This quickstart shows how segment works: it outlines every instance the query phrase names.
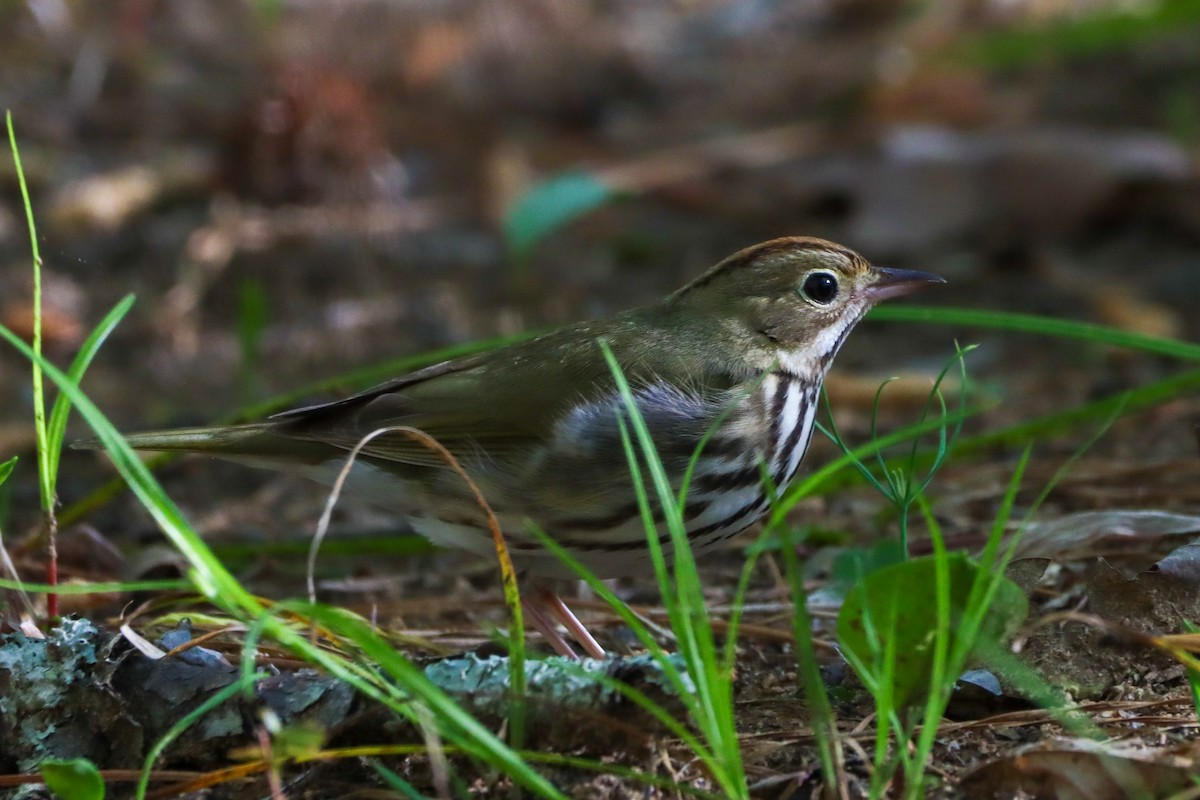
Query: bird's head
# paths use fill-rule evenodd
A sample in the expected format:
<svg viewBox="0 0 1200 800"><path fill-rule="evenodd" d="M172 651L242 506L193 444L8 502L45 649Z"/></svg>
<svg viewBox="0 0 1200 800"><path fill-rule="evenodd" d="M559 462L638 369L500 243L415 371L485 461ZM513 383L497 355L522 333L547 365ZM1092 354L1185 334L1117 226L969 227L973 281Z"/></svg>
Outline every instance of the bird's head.
<svg viewBox="0 0 1200 800"><path fill-rule="evenodd" d="M785 367L800 372L814 367L824 371L851 329L873 305L885 299L900 296L944 280L929 273L874 266L857 253L829 241L806 237L787 237L761 243L733 254L679 291L671 300L703 313L720 315L741 331L755 336L766 349L777 351Z"/></svg>

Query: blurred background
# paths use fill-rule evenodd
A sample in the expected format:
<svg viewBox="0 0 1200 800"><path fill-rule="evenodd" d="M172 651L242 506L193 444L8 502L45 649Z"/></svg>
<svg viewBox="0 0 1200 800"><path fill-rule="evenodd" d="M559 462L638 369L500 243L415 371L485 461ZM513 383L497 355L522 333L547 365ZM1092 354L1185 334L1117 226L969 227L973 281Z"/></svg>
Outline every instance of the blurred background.
<svg viewBox="0 0 1200 800"><path fill-rule="evenodd" d="M92 325L127 292L139 299L92 367L84 388L123 430L209 421L274 394L388 358L599 315L654 300L738 248L775 236L805 234L835 239L878 263L940 272L951 284L920 302L1051 314L1195 340L1200 326L1200 0L796 0L431 0L215 0L211 2L8 0L0 5L0 106L12 110L45 260L46 350L63 364ZM880 376L935 374L958 340L986 344L971 357L972 376L996 403L983 426L996 426L1160 377L1170 365L1160 359L947 327L868 323L852 338L831 385L836 407L861 424ZM240 512L266 528L286 524L287 514L256 515L276 490L271 478L184 464L166 476L203 527L219 528ZM28 239L11 157L0 159L0 323L28 332L31 318ZM1147 458L1195 457L1188 419L1196 403L1180 402L1117 428L1106 449ZM0 456L33 452L28 366L18 354L0 351ZM37 520L32 461L24 461L5 501L10 530ZM59 492L67 503L85 494L103 475L94 455L73 454L65 462ZM213 494L258 486L251 511L212 505Z"/></svg>

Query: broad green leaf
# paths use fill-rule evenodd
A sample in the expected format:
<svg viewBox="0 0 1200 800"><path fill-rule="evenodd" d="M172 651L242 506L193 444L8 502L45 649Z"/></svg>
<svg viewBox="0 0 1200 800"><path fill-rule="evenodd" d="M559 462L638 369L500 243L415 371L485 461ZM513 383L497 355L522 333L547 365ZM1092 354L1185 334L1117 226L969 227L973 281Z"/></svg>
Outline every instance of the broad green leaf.
<svg viewBox="0 0 1200 800"><path fill-rule="evenodd" d="M887 537L866 548L856 548L844 551L835 557L832 567L832 574L835 584L843 593L868 576L882 569L906 561L905 546L897 539Z"/></svg>
<svg viewBox="0 0 1200 800"><path fill-rule="evenodd" d="M893 654L895 660L890 677L896 705L902 707L918 700L926 693L933 664L938 590L936 557L926 556L883 568L868 575L850 590L839 614L837 625L838 639L849 660L871 674L861 676L869 687L885 679L888 672L885 653ZM962 645L957 639L962 624L969 614L983 613L975 641L970 643L971 651L978 652L998 644L1024 620L1028 610L1028 601L1021 589L1009 579L983 573L975 562L963 554L951 554L946 557L949 583L951 650ZM982 611L967 608L974 582L999 579L1000 583L990 608Z"/></svg>
<svg viewBox="0 0 1200 800"><path fill-rule="evenodd" d="M38 766L46 785L60 800L102 800L105 796L105 787L102 777L94 764L87 759L81 758L72 760L45 759Z"/></svg>
<svg viewBox="0 0 1200 800"><path fill-rule="evenodd" d="M608 202L614 197L614 190L589 173L581 171L571 171L555 176L535 185L519 199L508 213L503 226L504 237L511 257L518 262L524 262L542 240L575 219Z"/></svg>

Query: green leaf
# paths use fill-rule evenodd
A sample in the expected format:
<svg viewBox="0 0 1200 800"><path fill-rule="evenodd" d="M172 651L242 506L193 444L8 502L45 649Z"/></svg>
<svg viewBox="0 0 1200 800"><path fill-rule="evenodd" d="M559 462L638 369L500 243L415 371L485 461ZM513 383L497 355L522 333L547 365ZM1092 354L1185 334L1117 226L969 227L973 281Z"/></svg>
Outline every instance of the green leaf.
<svg viewBox="0 0 1200 800"><path fill-rule="evenodd" d="M0 464L0 485L3 485L13 471L19 458L15 456L10 459Z"/></svg>
<svg viewBox="0 0 1200 800"><path fill-rule="evenodd" d="M80 758L71 760L45 759L38 766L46 785L54 794L63 800L103 800L105 793L105 787L102 777L93 763L87 759Z"/></svg>
<svg viewBox="0 0 1200 800"><path fill-rule="evenodd" d="M296 720L284 726L272 734L272 755L275 759L298 758L312 758L318 753L328 737L328 732L317 722L310 720Z"/></svg>
<svg viewBox="0 0 1200 800"><path fill-rule="evenodd" d="M837 627L839 643L862 677L868 687L890 680L897 708L910 704L925 696L933 667L938 587L936 556L927 556L886 567L867 576L851 589L839 613ZM960 553L945 556L949 582L951 650L962 644L956 641L961 623L970 616L983 615L975 640L969 644L972 653L996 646L1023 621L1028 611L1028 601L1019 587L1009 579L984 573L972 559ZM1000 581L989 609L967 608L975 582Z"/></svg>
<svg viewBox="0 0 1200 800"><path fill-rule="evenodd" d="M516 201L504 220L503 231L510 256L517 262L525 261L541 241L573 220L610 201L615 195L614 190L589 173L581 171L572 171L557 175L535 185Z"/></svg>
<svg viewBox="0 0 1200 800"><path fill-rule="evenodd" d="M847 591L868 576L882 569L905 561L906 555L904 546L898 539L885 538L866 548L853 548L838 554L833 561L832 570L835 585L843 591Z"/></svg>

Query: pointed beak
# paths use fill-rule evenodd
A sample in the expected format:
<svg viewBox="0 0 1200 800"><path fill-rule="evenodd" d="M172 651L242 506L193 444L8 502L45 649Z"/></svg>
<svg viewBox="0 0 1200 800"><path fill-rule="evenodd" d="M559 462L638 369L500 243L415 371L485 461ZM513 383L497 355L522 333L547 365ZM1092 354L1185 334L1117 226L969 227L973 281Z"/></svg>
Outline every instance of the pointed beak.
<svg viewBox="0 0 1200 800"><path fill-rule="evenodd" d="M946 283L945 279L934 274L912 270L881 267L874 267L874 271L878 277L874 283L866 290L872 303L909 294L933 284L942 284Z"/></svg>

